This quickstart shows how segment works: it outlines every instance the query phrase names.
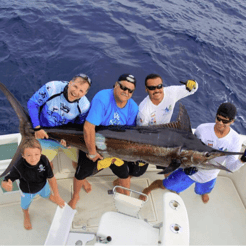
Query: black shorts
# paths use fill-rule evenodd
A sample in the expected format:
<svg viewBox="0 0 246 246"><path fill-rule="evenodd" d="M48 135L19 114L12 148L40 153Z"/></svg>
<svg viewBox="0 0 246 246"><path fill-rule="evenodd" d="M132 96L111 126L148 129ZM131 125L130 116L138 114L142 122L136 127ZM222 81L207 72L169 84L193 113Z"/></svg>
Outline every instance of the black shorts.
<svg viewBox="0 0 246 246"><path fill-rule="evenodd" d="M82 180L85 179L85 178L95 174L98 172L97 167L97 162L98 161L94 162L88 158L87 159L86 153L79 150L79 154L78 163L75 174L75 178L78 180Z"/></svg>
<svg viewBox="0 0 246 246"><path fill-rule="evenodd" d="M112 164L111 163L110 168L114 174L120 178L124 179L129 177L130 176L138 177L144 174L146 171L148 167L148 164L146 164L143 166L139 166L138 163L132 162L130 162L124 161L124 164L121 166L120 167L115 165L116 164Z"/></svg>
<svg viewBox="0 0 246 246"><path fill-rule="evenodd" d="M145 173L146 169L147 171L148 164L141 166L138 165L133 162L126 162L126 160L122 166L116 166L115 164L111 164L109 168L110 168L115 175L119 178L124 179L128 178L130 174L130 176L138 177ZM94 162L87 157L85 152L83 152L79 150L79 154L78 163L75 174L75 178L78 180L82 180L99 172L97 168L97 162L98 161Z"/></svg>
<svg viewBox="0 0 246 246"><path fill-rule="evenodd" d="M99 161L94 162L87 157L85 152L83 152L79 150L79 154L78 163L75 174L75 178L78 180L82 180L90 176L94 175L99 172L97 168L97 162ZM129 168L126 162L123 162L125 163L121 166L116 166L115 164L111 164L109 168L112 170L112 171L118 178L125 179L129 177Z"/></svg>
<svg viewBox="0 0 246 246"><path fill-rule="evenodd" d="M144 174L145 173L147 169L149 164L146 164L142 166L141 165L140 167L138 162L134 163L136 162L127 162L129 170L129 175L131 176L138 177Z"/></svg>

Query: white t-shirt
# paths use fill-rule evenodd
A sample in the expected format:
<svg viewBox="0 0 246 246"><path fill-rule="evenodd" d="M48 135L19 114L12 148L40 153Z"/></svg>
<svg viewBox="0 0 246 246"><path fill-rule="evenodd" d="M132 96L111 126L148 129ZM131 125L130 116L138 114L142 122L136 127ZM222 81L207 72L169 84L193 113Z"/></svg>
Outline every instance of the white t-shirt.
<svg viewBox="0 0 246 246"><path fill-rule="evenodd" d="M197 91L198 87L198 85L196 82L196 89L194 89L190 92L187 90L185 85L177 86L173 86L165 87L163 88L164 92L164 97L162 101L157 105L154 105L148 96L140 103L139 107L139 111L137 119L137 125L142 126L152 125L165 124L170 122L176 102L181 99L188 96L193 94Z"/></svg>
<svg viewBox="0 0 246 246"><path fill-rule="evenodd" d="M242 144L241 138L237 132L231 128L229 133L223 138L218 138L215 133L214 130L215 123L206 123L198 126L194 134L205 144L215 149L221 150L223 151L240 152ZM234 171L238 170L241 166L245 165L238 159L238 155L230 155L228 156L224 156L215 158L210 161L211 164L216 163L224 164L222 163L225 162L225 165L229 170ZM193 180L200 183L204 183L209 181L217 177L220 171L219 169L207 170L203 169L199 169L196 173L190 176L189 177Z"/></svg>

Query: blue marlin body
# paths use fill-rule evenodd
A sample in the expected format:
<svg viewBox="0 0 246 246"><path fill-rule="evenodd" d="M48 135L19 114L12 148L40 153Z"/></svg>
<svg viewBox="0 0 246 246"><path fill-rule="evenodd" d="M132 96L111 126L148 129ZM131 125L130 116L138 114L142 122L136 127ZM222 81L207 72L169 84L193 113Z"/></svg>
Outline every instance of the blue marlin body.
<svg viewBox="0 0 246 246"><path fill-rule="evenodd" d="M96 127L96 142L97 150L103 157L117 157L127 161L135 162L140 161L153 164L164 168L168 166L168 172L175 170L178 166L185 167L190 167L194 166L199 168L208 169L216 169L229 170L217 162L217 165L208 163L209 160L224 155L238 155L243 153L225 152L216 150L204 144L192 133L189 116L184 106L181 103L177 121L163 125L144 127L115 126L101 127ZM0 82L0 88L5 95L18 116L20 124L19 130L22 136L22 140L10 164L0 177L5 176L21 157L20 150L24 139L28 137L34 137L34 133L29 115L6 87ZM59 141L62 139L66 140L67 144L71 146L76 147L82 151L87 152L82 130L84 126L69 125L65 125L60 127L44 128L50 138ZM172 165L173 160L179 160L179 166Z"/></svg>

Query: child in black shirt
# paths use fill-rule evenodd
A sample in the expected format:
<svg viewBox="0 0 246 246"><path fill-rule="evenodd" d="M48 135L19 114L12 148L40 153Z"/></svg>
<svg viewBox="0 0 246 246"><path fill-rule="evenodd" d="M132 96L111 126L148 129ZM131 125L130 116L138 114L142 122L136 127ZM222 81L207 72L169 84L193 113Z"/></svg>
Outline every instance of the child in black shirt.
<svg viewBox="0 0 246 246"><path fill-rule="evenodd" d="M11 183L18 179L20 180L20 190L22 191L21 200L21 206L23 210L24 214L24 227L28 230L32 229L29 213L29 207L32 201L37 194L45 198L49 197L50 200L55 203L61 207L64 207L65 203L63 199L60 196L58 190L57 183L52 170L49 162L47 158L43 155L41 155L41 146L38 140L32 138L25 141L22 146L22 157L11 170L9 174L5 177L2 183L2 187L7 191L12 191L13 185ZM54 194L51 194L49 183L52 190Z"/></svg>

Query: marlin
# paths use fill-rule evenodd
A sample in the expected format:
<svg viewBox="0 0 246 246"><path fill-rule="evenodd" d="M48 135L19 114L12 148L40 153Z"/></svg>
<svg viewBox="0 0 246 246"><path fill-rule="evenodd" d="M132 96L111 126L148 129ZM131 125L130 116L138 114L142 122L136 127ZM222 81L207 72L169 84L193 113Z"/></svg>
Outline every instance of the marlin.
<svg viewBox="0 0 246 246"><path fill-rule="evenodd" d="M173 171L179 167L195 167L205 169L219 169L229 171L226 167L218 163L211 164L209 161L216 157L228 155L241 155L244 153L236 152L225 152L214 149L202 143L192 132L189 116L184 106L180 103L179 113L176 122L161 125L144 127L124 126L100 126L96 128L96 144L97 150L104 158L109 157L117 157L125 161L150 163L165 169L163 173L167 173ZM34 137L34 132L30 118L28 114L11 92L0 82L0 88L7 98L19 118L19 129L22 139L12 160L7 168L0 176L1 177L6 175L21 157L21 150L23 142L27 138ZM82 130L84 126L68 125L64 125L59 127L43 128L48 134L51 139L58 141L62 139L66 140L67 145L75 147L87 153L87 150Z"/></svg>

